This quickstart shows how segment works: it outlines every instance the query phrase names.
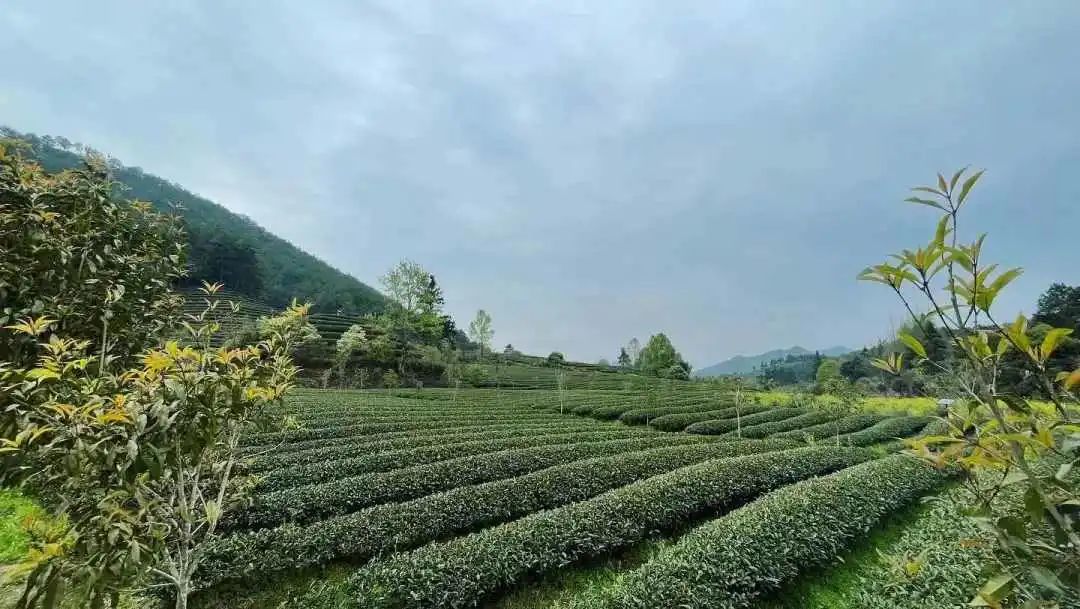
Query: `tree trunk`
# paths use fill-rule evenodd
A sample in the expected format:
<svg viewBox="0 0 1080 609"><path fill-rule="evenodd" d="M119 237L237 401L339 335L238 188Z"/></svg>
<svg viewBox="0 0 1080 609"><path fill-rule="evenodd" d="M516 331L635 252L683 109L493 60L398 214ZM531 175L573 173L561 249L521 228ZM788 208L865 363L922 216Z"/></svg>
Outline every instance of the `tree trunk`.
<svg viewBox="0 0 1080 609"><path fill-rule="evenodd" d="M190 591L189 586L187 582L182 582L177 584L175 609L187 609L188 603L188 598Z"/></svg>

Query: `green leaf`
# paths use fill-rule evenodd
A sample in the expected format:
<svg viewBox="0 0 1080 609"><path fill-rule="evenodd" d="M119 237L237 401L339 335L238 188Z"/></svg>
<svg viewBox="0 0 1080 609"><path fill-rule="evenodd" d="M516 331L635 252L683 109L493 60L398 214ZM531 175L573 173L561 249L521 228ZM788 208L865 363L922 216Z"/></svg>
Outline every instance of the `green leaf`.
<svg viewBox="0 0 1080 609"><path fill-rule="evenodd" d="M967 179L963 184L957 200L957 207L962 205L970 191L975 184L983 174L985 170L980 170Z"/></svg>
<svg viewBox="0 0 1080 609"><path fill-rule="evenodd" d="M955 189L957 183L958 183L959 179L962 175L967 169L967 167L965 167L955 172L950 181L949 187L950 191Z"/></svg>
<svg viewBox="0 0 1080 609"><path fill-rule="evenodd" d="M1024 498L1024 503L1025 511L1031 523L1036 524L1042 520L1045 508L1041 498L1035 488L1030 487L1025 491Z"/></svg>
<svg viewBox="0 0 1080 609"><path fill-rule="evenodd" d="M1005 532L1010 536L1020 540L1025 540L1027 535L1027 528L1024 522L1016 517L1007 516L998 519L996 524L999 529Z"/></svg>
<svg viewBox="0 0 1080 609"><path fill-rule="evenodd" d="M916 191L927 192L941 196L944 196L944 193L932 187L921 186L919 187L915 187L910 190Z"/></svg>
<svg viewBox="0 0 1080 609"><path fill-rule="evenodd" d="M1060 481L1065 481L1069 475L1073 467L1073 463L1065 463L1060 466L1056 472L1054 478Z"/></svg>
<svg viewBox="0 0 1080 609"><path fill-rule="evenodd" d="M1022 268L1013 268L1003 273L993 280L991 284L984 289L983 294L988 295L984 310L989 310L993 300L1001 290L1023 273Z"/></svg>
<svg viewBox="0 0 1080 609"><path fill-rule="evenodd" d="M214 524L218 521L221 515L221 509L216 501L212 500L205 503L205 510L206 518L209 523Z"/></svg>
<svg viewBox="0 0 1080 609"><path fill-rule="evenodd" d="M1040 347L1041 360L1045 363L1051 356L1063 339L1073 333L1073 329L1061 328L1052 328L1046 335Z"/></svg>
<svg viewBox="0 0 1080 609"><path fill-rule="evenodd" d="M43 368L35 368L26 373L26 378L32 380L42 380L59 379L60 375L56 372L52 370Z"/></svg>
<svg viewBox="0 0 1080 609"><path fill-rule="evenodd" d="M1080 369L1078 369L1066 374L1062 380L1064 385L1067 390L1070 390L1076 386L1080 385Z"/></svg>
<svg viewBox="0 0 1080 609"><path fill-rule="evenodd" d="M1065 592L1062 582L1052 571L1040 566L1034 566L1029 569L1032 579L1038 586L1055 594L1064 594Z"/></svg>
<svg viewBox="0 0 1080 609"><path fill-rule="evenodd" d="M979 590L977 596L968 606L999 606L1000 602L1011 592L1014 582L1014 576L1003 573L994 576L987 580ZM980 598L982 602L976 603Z"/></svg>
<svg viewBox="0 0 1080 609"><path fill-rule="evenodd" d="M929 359L925 348L919 340L912 335L902 330L898 334L898 339L919 356L924 359Z"/></svg>
<svg viewBox="0 0 1080 609"><path fill-rule="evenodd" d="M939 221L935 233L934 243L943 247L946 236L950 233L948 226L950 218L950 215L944 215Z"/></svg>
<svg viewBox="0 0 1080 609"><path fill-rule="evenodd" d="M948 192L948 186L946 181L942 174L938 172L937 176L938 180L938 188L943 192Z"/></svg>
<svg viewBox="0 0 1080 609"><path fill-rule="evenodd" d="M998 396L1000 400L1006 403L1007 406L1014 411L1026 414L1031 414L1031 409L1027 401L1020 397L1015 395L1007 395ZM1003 343L1008 344L1008 341L1004 339L999 339L999 352L1000 350L1000 344Z"/></svg>
<svg viewBox="0 0 1080 609"><path fill-rule="evenodd" d="M943 211L948 211L946 207L938 202L927 199L920 198L916 197L910 197L904 200L907 202L915 203L930 206L939 209Z"/></svg>

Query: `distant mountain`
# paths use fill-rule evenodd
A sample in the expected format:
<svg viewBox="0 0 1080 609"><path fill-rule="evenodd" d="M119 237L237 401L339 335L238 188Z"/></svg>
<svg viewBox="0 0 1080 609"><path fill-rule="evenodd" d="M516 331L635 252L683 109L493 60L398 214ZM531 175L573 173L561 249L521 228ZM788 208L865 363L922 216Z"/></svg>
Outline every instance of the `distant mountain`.
<svg viewBox="0 0 1080 609"><path fill-rule="evenodd" d="M222 206L192 193L177 184L109 158L109 166L114 179L124 187L123 198L148 201L160 210L177 212L182 218L189 238L188 263L190 270L189 283L196 283L200 280L221 281L230 289L278 308L285 306L294 298L313 302L315 311L355 315L382 310L386 299L379 291L340 271L259 226L249 218L231 212ZM34 158L48 171L58 171L79 166L88 148L63 138L20 133L9 128L0 127L0 137L19 139L28 143Z"/></svg>
<svg viewBox="0 0 1080 609"><path fill-rule="evenodd" d="M693 376L700 377L707 377L729 375L749 376L755 374L758 368L763 364L776 359L783 359L789 356L811 355L815 352L799 346L794 346L787 349L778 349L755 355L746 356L740 355L707 367L696 370ZM852 352L848 347L836 346L817 351L822 355L829 357L836 357Z"/></svg>

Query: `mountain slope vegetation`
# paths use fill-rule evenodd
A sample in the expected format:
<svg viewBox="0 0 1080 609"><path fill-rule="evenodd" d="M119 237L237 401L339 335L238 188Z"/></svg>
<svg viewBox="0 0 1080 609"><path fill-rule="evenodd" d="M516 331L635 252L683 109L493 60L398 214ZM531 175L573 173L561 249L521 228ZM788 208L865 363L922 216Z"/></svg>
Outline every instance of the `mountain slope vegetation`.
<svg viewBox="0 0 1080 609"><path fill-rule="evenodd" d="M203 280L224 282L228 288L276 307L284 307L294 298L311 301L316 311L358 314L382 310L386 300L380 292L262 228L249 218L235 213L172 182L109 158L108 162L113 178L124 188L123 197L150 202L160 210L176 210L183 220L189 240L188 256L189 282L195 284ZM63 138L20 133L10 128L0 126L0 136L26 141L31 155L49 172L77 167L91 149Z"/></svg>
<svg viewBox="0 0 1080 609"><path fill-rule="evenodd" d="M790 356L801 356L810 355L815 353L800 346L794 346L787 349L778 349L755 355L745 356L739 355L710 366L704 367L695 372L693 376L706 377L726 375L752 375L757 373L763 364L776 360L783 360ZM836 346L818 352L824 357L835 357L849 353L852 350L845 347Z"/></svg>

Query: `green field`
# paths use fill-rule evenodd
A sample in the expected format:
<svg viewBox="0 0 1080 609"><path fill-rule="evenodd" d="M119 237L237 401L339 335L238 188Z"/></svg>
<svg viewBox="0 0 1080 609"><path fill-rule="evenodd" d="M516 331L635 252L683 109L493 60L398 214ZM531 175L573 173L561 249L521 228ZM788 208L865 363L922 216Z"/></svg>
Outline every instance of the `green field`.
<svg viewBox="0 0 1080 609"><path fill-rule="evenodd" d="M928 419L858 415L839 419L789 408L775 421L763 416L778 410L764 405L738 429L718 434L669 432L635 419L643 411L707 414L715 424L736 417L732 397L701 387L688 387L659 397L643 391L565 391L426 390L422 392L297 391L288 407L305 425L298 430L248 436L249 470L261 477L251 508L226 517L227 535L216 543L204 567L195 605L203 608L276 606L317 607L536 607L585 602L599 589L610 591L622 575L662 559L657 543L676 549L702 527L715 526L718 518L747 511L786 488L826 489L841 471L846 491L865 498L855 509L874 522L942 484L945 478L901 456L889 457L868 448L920 431ZM854 536L837 530L836 554L816 556L804 566L833 560ZM882 475L895 476L894 496L884 497L874 480ZM763 579L755 597L773 588Z"/></svg>
<svg viewBox="0 0 1080 609"><path fill-rule="evenodd" d="M950 487L946 476L894 451L899 437L918 435L933 419L905 414L860 413L841 417L816 409L773 406L772 399L735 402L732 396L706 386L685 384L677 391L518 391L429 389L419 392L296 390L284 408L302 424L299 429L249 435L244 439L245 469L259 478L251 507L225 515L225 534L214 543L202 567L193 606L205 609L388 607L518 609L616 607L794 607L788 594L814 600L814 607L856 608L867 577L830 567L853 550L863 571L882 570L864 539L865 529L882 530L873 549L912 546L910 529L928 535L950 525L945 513L918 508L920 498ZM15 520L33 505L9 492L0 511L7 563L26 547ZM969 599L972 566L963 564L949 593L957 603ZM134 605L153 603L135 596Z"/></svg>

